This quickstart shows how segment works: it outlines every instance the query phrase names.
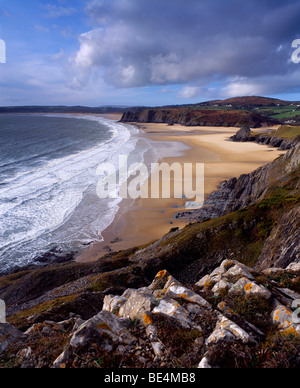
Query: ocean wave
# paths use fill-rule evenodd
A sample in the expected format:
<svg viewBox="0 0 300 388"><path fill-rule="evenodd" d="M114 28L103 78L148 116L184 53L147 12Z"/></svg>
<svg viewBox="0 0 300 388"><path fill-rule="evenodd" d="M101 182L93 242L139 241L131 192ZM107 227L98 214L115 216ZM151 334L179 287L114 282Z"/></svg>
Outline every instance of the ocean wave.
<svg viewBox="0 0 300 388"><path fill-rule="evenodd" d="M96 189L99 178L96 174L97 167L102 163L112 163L118 171L120 154L128 156L128 165L135 163L144 163L147 153L147 163L157 162L162 156L166 156L166 148L170 156L179 156L186 148L178 144L155 142L144 136L140 136L140 131L133 126L94 116L62 115L64 117L96 121L110 136L90 147L62 157L49 160L40 160L40 164L34 167L25 165L18 169L14 175L3 180L0 185L0 269L4 271L16 265L23 266L32 262L36 257L40 256L54 248L68 251L80 249L86 243L103 241L102 233L114 220L119 208L122 198L108 199L98 199Z"/></svg>
<svg viewBox="0 0 300 388"><path fill-rule="evenodd" d="M129 154L135 149L136 141L132 136L138 132L135 128L100 118L87 116L86 120L96 120L111 133L111 138L91 148L63 158L51 160L44 165L32 170L19 174L4 181L0 187L0 262L1 268L17 264L26 264L40 253L45 252L52 244L67 243L72 244L72 240L76 239L101 240L101 234L112 222L119 208L120 199L103 202L97 201L95 188L97 183L96 169L100 163L109 162L117 163L119 154ZM92 200L88 201L89 196Z"/></svg>

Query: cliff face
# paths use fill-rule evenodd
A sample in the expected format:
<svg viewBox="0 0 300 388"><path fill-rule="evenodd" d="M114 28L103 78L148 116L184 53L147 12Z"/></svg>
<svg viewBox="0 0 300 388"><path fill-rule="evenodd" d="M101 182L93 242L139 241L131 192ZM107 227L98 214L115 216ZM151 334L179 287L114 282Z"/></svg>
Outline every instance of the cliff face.
<svg viewBox="0 0 300 388"><path fill-rule="evenodd" d="M178 214L178 217L187 217L192 221L197 222L207 219L221 217L240 210L258 203L273 210L277 207L286 208L287 212L281 214L277 220L274 220L272 232L266 241L263 249L258 259L256 266L260 269L273 266L278 266L284 268L292 262L296 262L300 261L300 236L299 232L300 228L299 205L300 183L300 144L296 145L287 154L271 163L270 163L247 175L243 175L238 179L232 179L221 184L219 190L209 196L205 202L204 208L197 211ZM291 210L288 205L294 203L294 206Z"/></svg>
<svg viewBox="0 0 300 388"><path fill-rule="evenodd" d="M284 214L272 231L270 236L265 243L262 251L257 263L256 268L261 269L268 267L272 267L285 268L292 263L300 263L300 206L298 206Z"/></svg>
<svg viewBox="0 0 300 388"><path fill-rule="evenodd" d="M239 179L234 178L222 183L217 191L208 196L202 209L191 212L183 213L179 213L177 217L187 216L193 221L200 221L204 219L219 217L231 213L247 206L252 205L263 199L271 187L289 187L287 182L291 182L292 187L296 180L299 179L300 159L300 143L299 143L289 151L285 155L271 163L267 164L247 175L242 175ZM294 190L298 191L298 184L295 184Z"/></svg>
<svg viewBox="0 0 300 388"><path fill-rule="evenodd" d="M267 119L255 113L244 111L228 111L212 110L190 109L147 109L128 111L125 112L121 120L123 122L154 123L174 123L189 126L193 126L240 127L244 125L247 125L253 128L257 128L275 125L279 122L275 121L277 120Z"/></svg>

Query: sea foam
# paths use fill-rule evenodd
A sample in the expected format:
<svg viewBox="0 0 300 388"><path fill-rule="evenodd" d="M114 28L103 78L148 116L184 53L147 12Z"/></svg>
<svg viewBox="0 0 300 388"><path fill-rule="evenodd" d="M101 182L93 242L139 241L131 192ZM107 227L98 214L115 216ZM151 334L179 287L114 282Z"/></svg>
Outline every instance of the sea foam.
<svg viewBox="0 0 300 388"><path fill-rule="evenodd" d="M88 241L101 241L101 234L112 222L119 208L120 199L102 201L97 198L95 189L97 181L96 170L100 163L108 162L117 163L120 153L128 155L135 149L138 139L134 137L139 133L136 128L99 117L87 116L80 116L81 119L98 121L100 125L110 132L110 139L93 147L62 158L51 160L37 168L28 170L24 164L24 170L1 182L0 191L0 264L1 272L12 266L29 264L36 257L57 246L66 249L73 249ZM140 159L149 146L140 147L140 154L135 154L135 158ZM74 115L69 117L74 119Z"/></svg>

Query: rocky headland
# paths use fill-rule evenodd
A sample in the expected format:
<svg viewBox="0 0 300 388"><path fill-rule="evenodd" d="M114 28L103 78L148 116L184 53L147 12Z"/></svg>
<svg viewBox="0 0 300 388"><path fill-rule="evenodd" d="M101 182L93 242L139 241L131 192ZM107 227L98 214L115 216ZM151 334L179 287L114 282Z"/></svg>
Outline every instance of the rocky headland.
<svg viewBox="0 0 300 388"><path fill-rule="evenodd" d="M246 125L253 128L258 128L272 126L278 124L278 121L270 118L266 118L254 112L244 111L235 111L199 109L177 108L168 109L158 108L154 109L144 108L125 111L120 122L157 123L180 124L186 126L200 126L223 127L240 127Z"/></svg>
<svg viewBox="0 0 300 388"><path fill-rule="evenodd" d="M254 142L258 144L268 145L273 148L278 148L282 150L288 150L294 147L299 142L299 138L295 139L294 138L290 139L281 137L271 133L263 134L253 133L249 126L243 126L237 133L237 134L232 137L231 136L231 140L235 142Z"/></svg>

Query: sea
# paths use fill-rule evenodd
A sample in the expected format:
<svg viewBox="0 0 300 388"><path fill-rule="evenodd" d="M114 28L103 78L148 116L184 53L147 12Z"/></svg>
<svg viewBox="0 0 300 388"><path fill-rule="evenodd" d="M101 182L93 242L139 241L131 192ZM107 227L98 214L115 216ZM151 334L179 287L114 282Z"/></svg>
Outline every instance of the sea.
<svg viewBox="0 0 300 388"><path fill-rule="evenodd" d="M100 163L111 163L118 167L119 155L128 156L128 164L144 162L146 153L148 162L157 162L162 155L162 151L165 145L154 142L142 135L136 127L98 116L82 115L2 114L0 118L0 274L17 267L22 267L40 260L48 252L76 252L93 243L103 241L102 233L113 221L119 209L121 198L113 198L99 199L96 189L99 178L96 173ZM178 145L168 143L169 156L174 156L185 150Z"/></svg>

